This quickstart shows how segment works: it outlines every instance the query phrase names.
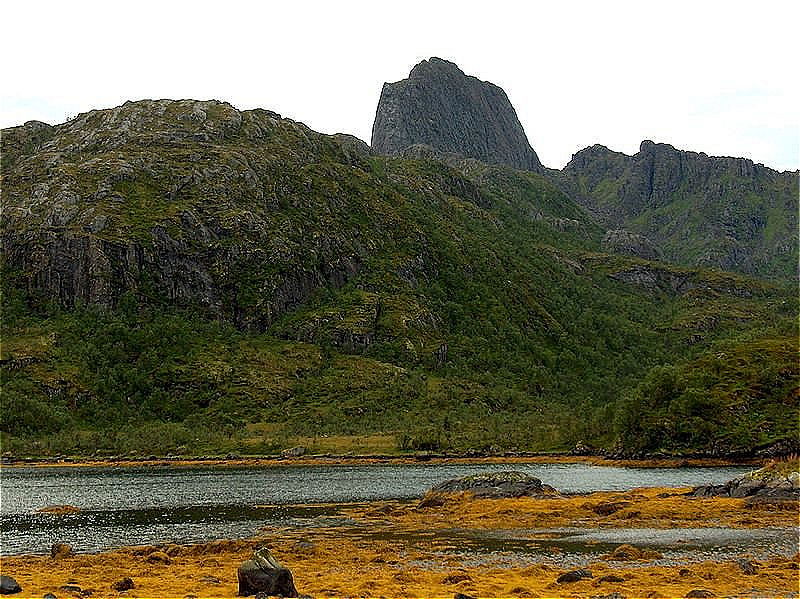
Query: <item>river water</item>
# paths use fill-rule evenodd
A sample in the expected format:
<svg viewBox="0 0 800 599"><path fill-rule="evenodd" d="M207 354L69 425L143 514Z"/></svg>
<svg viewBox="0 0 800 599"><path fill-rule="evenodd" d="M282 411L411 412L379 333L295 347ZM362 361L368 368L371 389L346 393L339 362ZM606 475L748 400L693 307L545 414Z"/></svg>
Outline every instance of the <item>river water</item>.
<svg viewBox="0 0 800 599"><path fill-rule="evenodd" d="M523 471L564 492L588 492L600 490L623 490L647 486L679 487L723 482L746 472L747 467L685 468L624 468L578 464L523 464L505 465L425 464L328 466L284 466L249 468L101 467L57 467L53 468L7 467L0 470L0 496L3 505L0 526L0 550L1 554L44 553L55 542L71 543L78 552L93 552L122 546L169 542L184 543L253 536L263 526L318 527L338 524L336 503L420 498L428 488L446 479L478 473L513 469ZM70 504L81 509L80 513L61 515L37 513L43 506Z"/></svg>

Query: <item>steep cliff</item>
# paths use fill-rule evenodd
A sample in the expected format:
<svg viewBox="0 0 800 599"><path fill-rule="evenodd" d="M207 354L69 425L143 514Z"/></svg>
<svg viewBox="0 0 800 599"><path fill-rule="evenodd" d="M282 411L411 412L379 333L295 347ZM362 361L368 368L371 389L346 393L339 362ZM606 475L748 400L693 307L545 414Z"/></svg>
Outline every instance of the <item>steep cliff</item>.
<svg viewBox="0 0 800 599"><path fill-rule="evenodd" d="M565 189L603 225L611 229L626 229L645 236L658 247L665 259L675 262L737 271L769 277L796 278L798 172L778 172L744 158L711 157L705 154L678 150L669 145L643 141L637 154L630 156L596 145L576 153L562 173L554 173L554 179L562 181Z"/></svg>
<svg viewBox="0 0 800 599"><path fill-rule="evenodd" d="M424 144L441 151L455 153L491 164L507 165L518 169L538 171L542 168L537 155L531 147L514 109L505 93L500 87L465 74L453 63L434 57L420 63L413 68L408 78L398 82L384 84L377 110L372 133L372 148L380 154L397 155L410 146Z"/></svg>

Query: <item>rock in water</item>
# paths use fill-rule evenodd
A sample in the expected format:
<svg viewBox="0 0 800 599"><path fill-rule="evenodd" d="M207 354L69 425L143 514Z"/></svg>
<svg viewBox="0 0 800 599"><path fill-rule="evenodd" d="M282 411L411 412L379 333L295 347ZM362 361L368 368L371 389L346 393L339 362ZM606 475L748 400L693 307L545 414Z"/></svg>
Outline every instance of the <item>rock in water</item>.
<svg viewBox="0 0 800 599"><path fill-rule="evenodd" d="M0 575L0 594L6 595L7 594L14 594L18 593L23 590L15 579L9 576L5 575Z"/></svg>
<svg viewBox="0 0 800 599"><path fill-rule="evenodd" d="M293 578L290 570L281 565L271 554L267 548L262 548L255 551L251 559L244 562L238 567L238 596L246 596L264 593L270 596L297 597L298 593L294 585Z"/></svg>
<svg viewBox="0 0 800 599"><path fill-rule="evenodd" d="M477 498L486 498L493 499L523 497L549 497L559 495L553 487L542 483L539 479L522 472L506 471L480 474L448 480L431 488L420 503L418 507L435 507L443 504L449 494L460 493L468 493Z"/></svg>
<svg viewBox="0 0 800 599"><path fill-rule="evenodd" d="M524 170L541 171L543 167L530 145L514 109L505 93L500 87L465 74L453 63L434 57L418 64L413 68L408 78L398 82L384 84L378 106L372 133L372 149L378 153L397 155L410 146L424 144L443 152L455 153L491 164L501 164Z"/></svg>
<svg viewBox="0 0 800 599"><path fill-rule="evenodd" d="M767 503L777 503L786 502L792 508L800 499L800 473L791 470L787 462L787 471L783 472L775 466L768 466L722 484L718 485L705 485L697 487L692 491L692 495L700 497L717 496L739 498L757 499Z"/></svg>
<svg viewBox="0 0 800 599"><path fill-rule="evenodd" d="M432 492L469 492L479 497L497 498L531 496L555 495L556 491L551 487L542 483L539 479L522 472L508 471L474 475L446 481L432 488Z"/></svg>

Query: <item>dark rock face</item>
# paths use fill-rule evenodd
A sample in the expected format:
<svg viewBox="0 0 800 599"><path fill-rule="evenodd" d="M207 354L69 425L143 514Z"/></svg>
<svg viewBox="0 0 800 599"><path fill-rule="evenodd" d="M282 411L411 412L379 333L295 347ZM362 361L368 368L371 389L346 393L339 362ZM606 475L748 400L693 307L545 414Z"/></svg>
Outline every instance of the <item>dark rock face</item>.
<svg viewBox="0 0 800 599"><path fill-rule="evenodd" d="M491 164L501 164L524 170L540 171L542 167L536 154L531 147L514 109L504 91L497 86L466 75L453 63L435 57L415 65L407 79L394 83L384 83L372 131L372 149L378 153L396 155L412 145L425 144L444 152L455 153Z"/></svg>
<svg viewBox="0 0 800 599"><path fill-rule="evenodd" d="M431 489L431 493L450 493L469 492L477 497L486 498L503 498L529 496L535 497L540 496L551 496L556 494L555 489L541 482L541 480L525 473L511 471L475 475L449 480L435 486Z"/></svg>
<svg viewBox="0 0 800 599"><path fill-rule="evenodd" d="M297 597L298 593L294 585L293 578L290 570L282 566L270 553L265 547L255 551L251 559L242 563L238 570L238 596L244 596L264 594L268 596Z"/></svg>
<svg viewBox="0 0 800 599"><path fill-rule="evenodd" d="M562 172L551 171L550 175L577 201L601 223L610 229L623 229L646 237L665 259L679 263L718 268L765 276L796 277L798 172L778 172L745 158L715 157L700 153L679 150L670 145L644 140L637 155L629 156L596 144L576 153Z"/></svg>

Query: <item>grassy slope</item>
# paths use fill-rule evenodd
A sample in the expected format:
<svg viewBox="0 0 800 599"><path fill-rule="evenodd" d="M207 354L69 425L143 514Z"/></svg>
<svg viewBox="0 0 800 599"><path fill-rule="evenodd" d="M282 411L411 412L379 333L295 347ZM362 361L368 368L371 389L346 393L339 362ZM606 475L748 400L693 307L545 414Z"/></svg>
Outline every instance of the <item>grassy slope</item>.
<svg viewBox="0 0 800 599"><path fill-rule="evenodd" d="M222 224L231 233L212 242L249 250L217 275L232 282L227 303L248 316L238 329L198 310L141 293L144 285L122 296L114 309L60 309L22 291L24 278L14 271L4 275L2 422L4 448L28 452L271 452L294 441L357 434L385 448L388 433L400 449L566 449L579 439L609 445L619 436L634 450L709 450L734 437L731 447L747 449L784 437L798 400L785 389L797 385L797 368L784 351L774 351L777 367L763 380L739 369L725 372L739 387L721 385L713 376L720 345L742 358L785 345L794 333L795 300L789 290L735 275L681 269L596 253L600 233L573 203L539 176L473 165L461 172L436 162L348 156L336 141L281 121L266 141L224 137L208 147L156 147L135 141L112 152L91 149L92 168L86 168L86 148L50 178L71 180L87 194L108 183L103 174L140 159L155 166L110 183L117 200L87 201L71 224L75 233L102 214L110 222L97 236L109 240L149 244L155 223L190 245L204 246L181 222L181 211L192 210L206 223ZM646 445L633 433L645 424L630 419L664 365L687 379L686 388L709 394L713 405L727 406L745 390L757 387L759 404L770 416L754 422L759 434L742 433L741 421L721 419L701 437L656 436ZM363 266L343 286L320 286L303 303L267 319L269 293L291 269L314 269L324 248L338 255L357 255ZM622 283L609 276L634 266L694 279L697 288L684 295ZM201 164L217 171L211 181L190 184L180 197L167 201L163 194L175 172L192 172L191 152L202 153ZM43 163L34 155L14 156L15 169L4 170L4 203L12 205L29 192L19 164L35 172ZM259 183L229 176L228 165L247 162ZM45 203L13 227L36 227L47 218ZM647 413L671 410L675 397L668 394ZM267 200L243 200L268 190Z"/></svg>

